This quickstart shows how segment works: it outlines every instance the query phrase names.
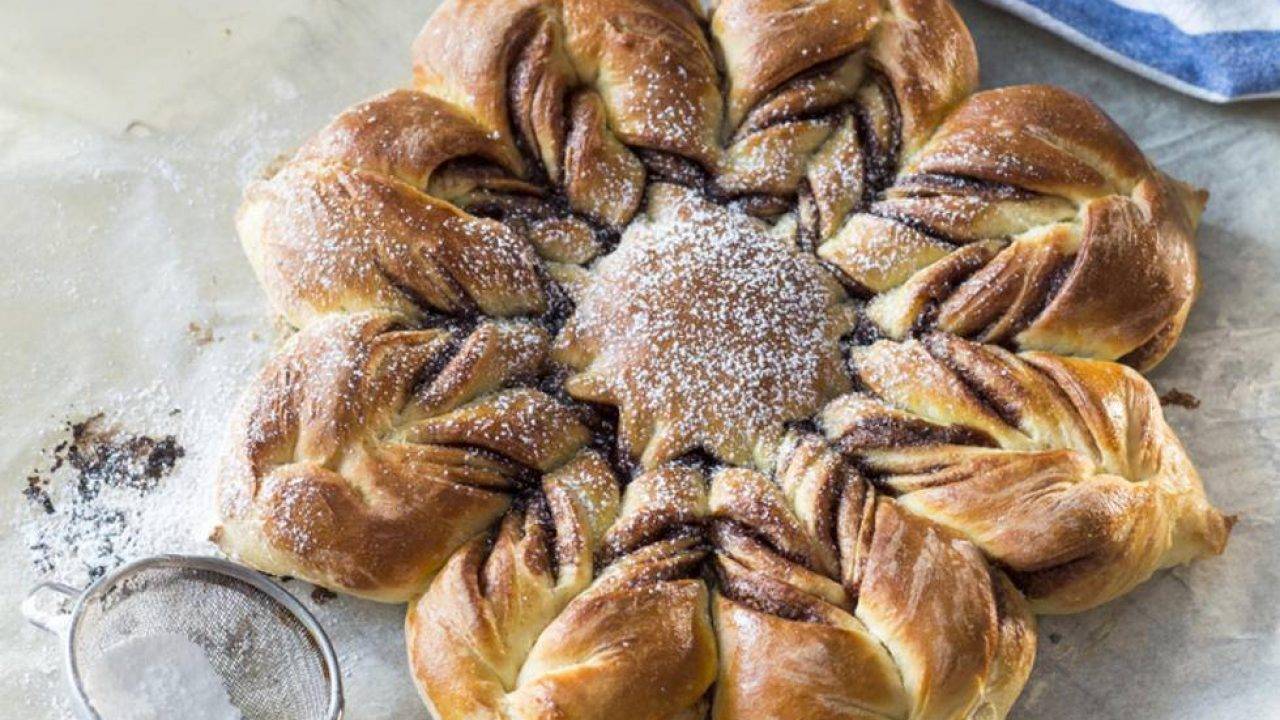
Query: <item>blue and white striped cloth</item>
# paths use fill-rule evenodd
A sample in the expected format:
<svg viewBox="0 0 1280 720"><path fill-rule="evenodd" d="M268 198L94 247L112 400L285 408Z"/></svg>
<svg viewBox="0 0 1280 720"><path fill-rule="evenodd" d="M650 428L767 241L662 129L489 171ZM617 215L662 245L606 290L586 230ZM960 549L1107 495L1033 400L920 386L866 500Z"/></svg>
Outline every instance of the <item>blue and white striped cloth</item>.
<svg viewBox="0 0 1280 720"><path fill-rule="evenodd" d="M1009 11L1131 71L1179 91L1214 103L1253 99L1280 98L1280 0L984 0Z"/></svg>

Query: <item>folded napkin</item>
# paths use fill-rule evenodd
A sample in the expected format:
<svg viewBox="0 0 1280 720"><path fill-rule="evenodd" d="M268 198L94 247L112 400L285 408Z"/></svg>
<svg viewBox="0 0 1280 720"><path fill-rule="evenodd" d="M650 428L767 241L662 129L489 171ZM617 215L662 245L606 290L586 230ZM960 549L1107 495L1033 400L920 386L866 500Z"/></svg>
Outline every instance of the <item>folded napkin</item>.
<svg viewBox="0 0 1280 720"><path fill-rule="evenodd" d="M1280 0L984 0L1052 32L1120 66L1173 89L1212 102L1229 102L1249 99L1280 98Z"/></svg>

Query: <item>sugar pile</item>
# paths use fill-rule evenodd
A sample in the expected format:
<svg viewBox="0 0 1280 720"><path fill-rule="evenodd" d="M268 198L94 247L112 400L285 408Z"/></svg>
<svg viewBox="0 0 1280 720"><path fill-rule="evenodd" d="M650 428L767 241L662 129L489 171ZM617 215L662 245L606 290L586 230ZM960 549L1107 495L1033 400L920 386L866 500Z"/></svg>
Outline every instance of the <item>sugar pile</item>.
<svg viewBox="0 0 1280 720"><path fill-rule="evenodd" d="M110 647L84 669L85 690L94 708L104 720L169 720L180 717L186 720L243 720L243 716L232 703L222 680L203 649L192 640L176 633L129 638Z"/></svg>

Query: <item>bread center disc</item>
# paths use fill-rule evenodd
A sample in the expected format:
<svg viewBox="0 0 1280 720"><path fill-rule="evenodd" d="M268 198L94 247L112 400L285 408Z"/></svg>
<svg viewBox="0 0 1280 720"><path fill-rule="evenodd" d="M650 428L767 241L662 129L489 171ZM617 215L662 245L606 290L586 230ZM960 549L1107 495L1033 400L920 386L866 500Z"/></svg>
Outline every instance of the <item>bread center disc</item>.
<svg viewBox="0 0 1280 720"><path fill-rule="evenodd" d="M556 358L578 371L565 385L575 398L618 406L620 445L647 468L697 448L732 464L766 464L785 422L811 416L825 401L848 388L838 341L848 329L851 315L841 289L814 257L795 248L790 241L770 233L769 226L741 212L714 203L683 187L656 184L650 191L647 210L625 230L617 249L597 262L572 316L556 341Z"/></svg>

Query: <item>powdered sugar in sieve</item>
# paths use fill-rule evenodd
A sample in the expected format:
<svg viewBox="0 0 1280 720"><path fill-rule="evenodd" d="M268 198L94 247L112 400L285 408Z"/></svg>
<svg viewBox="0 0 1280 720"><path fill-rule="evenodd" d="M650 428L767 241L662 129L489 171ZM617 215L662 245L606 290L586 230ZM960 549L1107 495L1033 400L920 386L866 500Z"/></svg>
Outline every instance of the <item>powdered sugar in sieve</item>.
<svg viewBox="0 0 1280 720"><path fill-rule="evenodd" d="M103 578L83 592L52 582L35 587L24 605L24 613L31 622L64 638L65 661L80 715L91 720L143 720L180 716L195 720L336 720L342 716L341 680L334 649L312 615L288 593L261 574L216 558L164 555L133 562Z"/></svg>

